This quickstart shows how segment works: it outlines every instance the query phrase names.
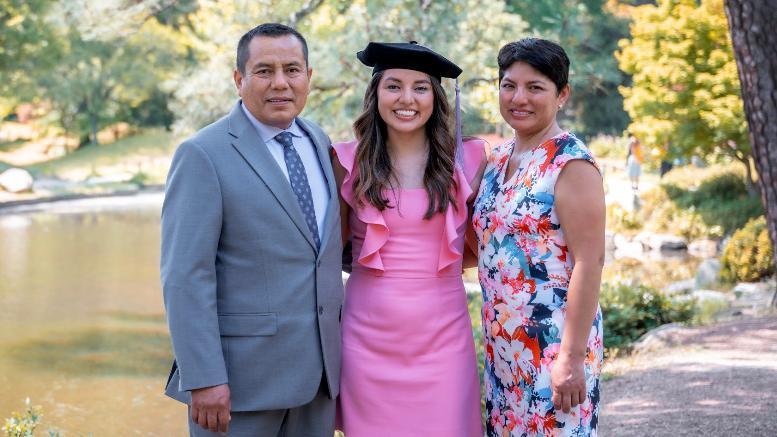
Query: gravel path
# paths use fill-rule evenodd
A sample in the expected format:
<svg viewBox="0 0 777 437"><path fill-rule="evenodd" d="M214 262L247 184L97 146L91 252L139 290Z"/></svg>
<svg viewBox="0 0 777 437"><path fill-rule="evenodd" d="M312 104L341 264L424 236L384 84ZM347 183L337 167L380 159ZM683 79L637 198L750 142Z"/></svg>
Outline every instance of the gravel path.
<svg viewBox="0 0 777 437"><path fill-rule="evenodd" d="M613 360L606 365L605 372L616 375L602 384L602 410L599 429L602 436L651 436L702 436L706 437L749 436L777 437L777 314L766 317L733 321L700 328L673 330L662 335L662 345L627 357Z"/></svg>

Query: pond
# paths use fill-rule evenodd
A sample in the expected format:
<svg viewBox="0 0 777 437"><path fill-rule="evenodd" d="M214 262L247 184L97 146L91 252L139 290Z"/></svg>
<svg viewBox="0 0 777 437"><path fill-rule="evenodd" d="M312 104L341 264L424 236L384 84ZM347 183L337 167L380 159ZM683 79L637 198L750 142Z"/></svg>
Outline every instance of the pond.
<svg viewBox="0 0 777 437"><path fill-rule="evenodd" d="M22 411L26 397L44 409L42 435L51 426L73 435L185 435L186 407L161 395L172 357L165 321L159 282L159 218L161 193L124 198L95 199L50 204L39 210L0 215L0 345L0 418L10 417L11 411Z"/></svg>
<svg viewBox="0 0 777 437"><path fill-rule="evenodd" d="M45 410L41 435L50 427L72 434L117 435L186 435L185 407L161 394L172 358L159 283L159 217L162 193L51 203L0 214L0 347L0 419L22 410L26 396ZM698 261L692 258L639 257L608 260L604 280L626 280L660 286L672 281L691 277Z"/></svg>

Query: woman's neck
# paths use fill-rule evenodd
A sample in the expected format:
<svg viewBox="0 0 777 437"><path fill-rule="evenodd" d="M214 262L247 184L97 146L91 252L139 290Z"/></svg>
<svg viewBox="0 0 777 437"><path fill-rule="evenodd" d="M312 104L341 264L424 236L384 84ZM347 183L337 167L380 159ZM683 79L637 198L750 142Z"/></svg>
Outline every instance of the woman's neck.
<svg viewBox="0 0 777 437"><path fill-rule="evenodd" d="M387 146L389 154L392 158L417 155L421 153L427 153L428 149L428 141L425 132L422 130L414 132L398 132L389 130L387 137Z"/></svg>
<svg viewBox="0 0 777 437"><path fill-rule="evenodd" d="M530 150L563 132L563 131L555 120L546 127L536 132L524 135L516 130L515 133L515 143L514 152L519 153Z"/></svg>

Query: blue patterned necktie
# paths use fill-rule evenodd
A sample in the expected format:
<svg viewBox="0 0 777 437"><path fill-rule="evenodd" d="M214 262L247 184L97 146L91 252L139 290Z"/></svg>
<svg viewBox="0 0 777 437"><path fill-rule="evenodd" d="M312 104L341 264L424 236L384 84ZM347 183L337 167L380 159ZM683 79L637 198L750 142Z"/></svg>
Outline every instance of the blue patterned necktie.
<svg viewBox="0 0 777 437"><path fill-rule="evenodd" d="M296 197L308 227L311 232L317 248L320 248L320 241L311 190L304 165L297 151L295 150L292 138L292 134L288 132L282 132L274 137L283 147L284 151L284 158L291 186Z"/></svg>

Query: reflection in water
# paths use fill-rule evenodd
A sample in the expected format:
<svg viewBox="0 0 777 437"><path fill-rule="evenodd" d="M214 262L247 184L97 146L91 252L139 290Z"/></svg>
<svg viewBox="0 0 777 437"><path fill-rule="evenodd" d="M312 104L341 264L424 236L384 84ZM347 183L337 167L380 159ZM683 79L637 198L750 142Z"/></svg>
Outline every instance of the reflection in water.
<svg viewBox="0 0 777 437"><path fill-rule="evenodd" d="M663 289L668 285L674 282L694 278L701 259L689 256L684 252L673 252L671 257L650 257L648 253L643 259L629 258L610 259L603 270L603 282L616 283L624 283L634 285L643 285L659 289Z"/></svg>
<svg viewBox="0 0 777 437"><path fill-rule="evenodd" d="M44 408L44 422L41 431L53 426L74 435L92 433L96 435L185 435L185 408L161 394L172 361L159 284L159 218L161 194L117 198L58 203L0 215L0 342L0 418L8 417L11 411L20 411L25 397Z"/></svg>
<svg viewBox="0 0 777 437"><path fill-rule="evenodd" d="M137 376L160 377L170 365L170 356L169 337L163 329L111 328L98 326L93 328L65 330L45 333L42 338L32 339L11 346L6 350L7 357L26 369L34 369L40 372L53 372L66 376L108 377L115 376Z"/></svg>

